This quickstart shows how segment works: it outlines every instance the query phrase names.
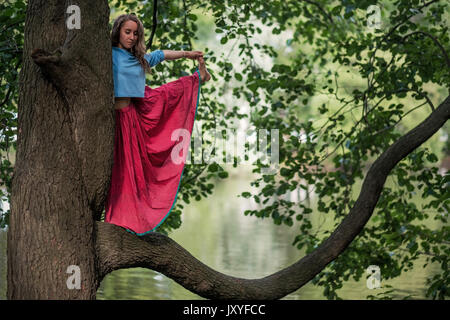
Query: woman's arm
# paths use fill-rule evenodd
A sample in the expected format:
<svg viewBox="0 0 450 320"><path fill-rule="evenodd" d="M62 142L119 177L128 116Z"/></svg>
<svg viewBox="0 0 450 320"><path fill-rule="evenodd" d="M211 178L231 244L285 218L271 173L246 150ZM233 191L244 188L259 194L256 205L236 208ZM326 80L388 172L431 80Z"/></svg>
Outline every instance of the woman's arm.
<svg viewBox="0 0 450 320"><path fill-rule="evenodd" d="M196 59L203 56L203 53L200 51L184 51L166 50L162 50L164 54L164 60L174 60L182 58Z"/></svg>

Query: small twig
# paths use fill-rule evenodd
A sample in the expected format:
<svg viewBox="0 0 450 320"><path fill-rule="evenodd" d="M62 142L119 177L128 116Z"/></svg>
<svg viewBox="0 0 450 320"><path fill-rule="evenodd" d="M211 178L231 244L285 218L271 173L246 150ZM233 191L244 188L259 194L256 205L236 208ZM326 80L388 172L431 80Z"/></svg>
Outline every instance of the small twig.
<svg viewBox="0 0 450 320"><path fill-rule="evenodd" d="M191 38L189 37L188 30L187 18L186 17L188 13L187 6L186 7L186 2L187 1L183 0L184 17L183 21L184 25L184 33L186 38L189 43L189 50L192 51L192 47L193 49ZM194 62L193 60L192 62Z"/></svg>
<svg viewBox="0 0 450 320"><path fill-rule="evenodd" d="M427 102L430 106L432 112L433 110L434 112L435 108L433 104L429 98L427 94L419 92L420 91L415 90L414 92L415 92L420 96L426 99Z"/></svg>
<svg viewBox="0 0 450 320"><path fill-rule="evenodd" d="M146 49L147 51L151 49L153 38L155 34L157 26L157 0L154 0L153 5L153 22L151 35L148 43Z"/></svg>
<svg viewBox="0 0 450 320"><path fill-rule="evenodd" d="M305 2L313 5L317 7L331 23L335 23L334 22L331 15L322 7L317 3L313 1L307 0L302 0Z"/></svg>
<svg viewBox="0 0 450 320"><path fill-rule="evenodd" d="M431 256L432 257L437 257L437 255L430 253L423 252L421 251L417 251L418 254ZM398 250L406 252L411 252L407 249L401 248L398 248Z"/></svg>
<svg viewBox="0 0 450 320"><path fill-rule="evenodd" d="M4 100L3 101L0 105L0 108L4 108L2 107L8 102L9 98L10 95L14 87L12 86L10 86ZM18 68L22 61L22 60L23 59L19 58L15 67L16 72ZM16 80L17 76L17 74L16 74L13 80L14 81Z"/></svg>
<svg viewBox="0 0 450 320"><path fill-rule="evenodd" d="M404 117L413 111L421 107L427 103L425 102L415 107L404 114L403 114L397 122L392 125L385 128L381 129L374 133L373 132L373 136L377 135L378 134L388 130L395 127Z"/></svg>
<svg viewBox="0 0 450 320"><path fill-rule="evenodd" d="M0 108L4 108L3 107L9 99L9 97L14 87L13 86L9 86L7 93L4 100L3 101L0 105Z"/></svg>

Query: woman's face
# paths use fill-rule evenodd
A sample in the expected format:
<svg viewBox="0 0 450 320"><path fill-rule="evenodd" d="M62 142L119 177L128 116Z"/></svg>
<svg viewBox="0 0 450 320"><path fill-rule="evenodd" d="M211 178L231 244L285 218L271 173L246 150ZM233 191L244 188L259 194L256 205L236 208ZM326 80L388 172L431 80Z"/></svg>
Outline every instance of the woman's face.
<svg viewBox="0 0 450 320"><path fill-rule="evenodd" d="M122 25L120 32L120 38L118 46L119 47L123 49L129 50L135 45L138 40L138 27L137 23L131 20L125 21Z"/></svg>

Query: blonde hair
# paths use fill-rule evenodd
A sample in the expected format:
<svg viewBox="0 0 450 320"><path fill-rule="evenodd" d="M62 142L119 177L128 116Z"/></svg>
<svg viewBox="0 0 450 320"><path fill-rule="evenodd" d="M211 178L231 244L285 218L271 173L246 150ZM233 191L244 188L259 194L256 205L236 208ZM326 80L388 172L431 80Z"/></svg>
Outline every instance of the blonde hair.
<svg viewBox="0 0 450 320"><path fill-rule="evenodd" d="M131 49L131 53L135 56L141 65L143 69L149 73L151 73L151 69L149 63L144 57L146 50L144 35L144 28L142 22L138 19L136 15L132 14L122 14L115 19L112 29L111 34L111 40L112 46L118 46L120 39L120 33L123 23L130 20L136 22L138 27L137 31L138 33L138 38L134 45Z"/></svg>

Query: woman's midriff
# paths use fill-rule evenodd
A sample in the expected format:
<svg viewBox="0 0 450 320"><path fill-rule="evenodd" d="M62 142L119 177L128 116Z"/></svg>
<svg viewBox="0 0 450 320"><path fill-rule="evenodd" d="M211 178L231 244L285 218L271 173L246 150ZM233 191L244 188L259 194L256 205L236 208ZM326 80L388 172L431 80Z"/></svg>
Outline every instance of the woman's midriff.
<svg viewBox="0 0 450 320"><path fill-rule="evenodd" d="M123 98L115 98L115 109L121 109L129 105L131 101L131 98L127 97Z"/></svg>

